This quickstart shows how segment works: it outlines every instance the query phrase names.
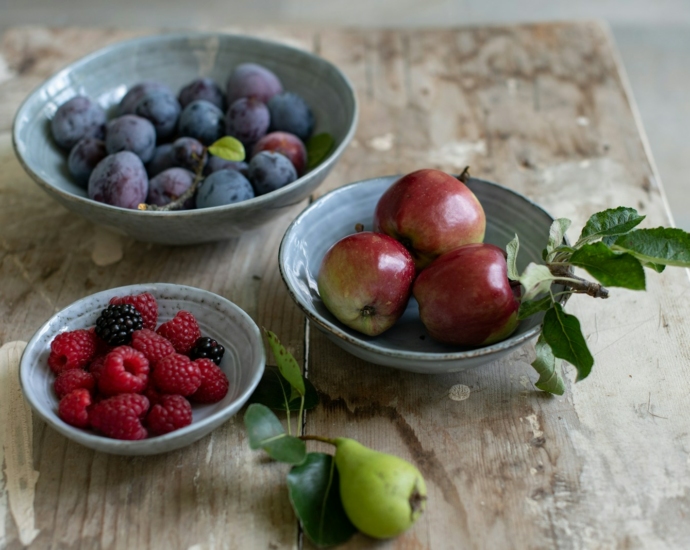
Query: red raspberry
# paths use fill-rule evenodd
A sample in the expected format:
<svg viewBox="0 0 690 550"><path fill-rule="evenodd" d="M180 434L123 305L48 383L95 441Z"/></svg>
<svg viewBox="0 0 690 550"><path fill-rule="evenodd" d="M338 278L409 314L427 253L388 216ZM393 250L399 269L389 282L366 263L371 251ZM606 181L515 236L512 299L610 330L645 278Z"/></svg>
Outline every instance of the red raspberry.
<svg viewBox="0 0 690 550"><path fill-rule="evenodd" d="M188 425L192 423L192 409L190 403L183 397L179 395L161 395L159 403L152 406L146 418L146 424L151 434L156 435L160 435L171 432Z"/></svg>
<svg viewBox="0 0 690 550"><path fill-rule="evenodd" d="M116 305L129 304L135 307L141 315L144 328L152 330L156 328L158 316L158 305L154 296L147 292L140 294L112 298L109 303Z"/></svg>
<svg viewBox="0 0 690 550"><path fill-rule="evenodd" d="M151 366L152 366L161 359L175 352L175 349L170 341L151 330L147 329L144 329L133 332L131 347L141 352L148 359Z"/></svg>
<svg viewBox="0 0 690 550"><path fill-rule="evenodd" d="M91 362L88 367L88 371L92 374L94 378L97 384L101 374L104 367L105 357L106 359L107 355L101 355L94 358Z"/></svg>
<svg viewBox="0 0 690 550"><path fill-rule="evenodd" d="M56 375L65 370L86 367L95 355L96 349L96 336L88 330L76 330L69 332L61 333L56 336L51 343L51 352L48 359L48 365Z"/></svg>
<svg viewBox="0 0 690 550"><path fill-rule="evenodd" d="M209 359L198 359L192 362L198 365L201 373L201 384L195 393L190 395L189 399L194 402L199 403L215 403L223 399L228 392L229 382L225 374L214 362Z"/></svg>
<svg viewBox="0 0 690 550"><path fill-rule="evenodd" d="M162 393L175 394L185 396L194 393L199 387L201 383L201 373L198 365L194 364L188 357L178 354L173 354L164 358L156 364L152 374L155 385Z"/></svg>
<svg viewBox="0 0 690 550"><path fill-rule="evenodd" d="M96 350L95 355L96 357L100 356L104 356L111 352L114 348L108 344L103 340L95 334L95 327L93 327L88 330L94 335L96 344Z"/></svg>
<svg viewBox="0 0 690 550"><path fill-rule="evenodd" d="M127 393L123 393L96 403L89 412L89 420L92 427L107 436L112 438L126 440L138 440L146 438L148 434L141 421L144 417L149 407L148 399L142 395Z"/></svg>
<svg viewBox="0 0 690 550"><path fill-rule="evenodd" d="M75 390L81 388L86 389L91 394L95 387L95 380L92 374L81 369L69 369L59 374L54 382L54 388L55 392L60 399Z"/></svg>
<svg viewBox="0 0 690 550"><path fill-rule="evenodd" d="M181 354L187 354L194 345L197 339L202 335L196 320L192 314L186 311L179 311L172 320L162 324L157 330L157 333L170 341L173 345L176 351Z"/></svg>
<svg viewBox="0 0 690 550"><path fill-rule="evenodd" d="M149 362L142 353L128 346L119 346L106 356L98 382L98 388L104 395L113 395L125 393L140 393L147 387L149 371Z"/></svg>
<svg viewBox="0 0 690 550"><path fill-rule="evenodd" d="M86 428L89 424L89 414L87 409L92 403L91 395L87 389L83 388L78 388L61 398L58 407L58 415L66 423L79 428Z"/></svg>
<svg viewBox="0 0 690 550"><path fill-rule="evenodd" d="M150 376L149 384L142 393L148 399L151 406L153 406L159 403L163 394L158 391L152 383L151 377Z"/></svg>

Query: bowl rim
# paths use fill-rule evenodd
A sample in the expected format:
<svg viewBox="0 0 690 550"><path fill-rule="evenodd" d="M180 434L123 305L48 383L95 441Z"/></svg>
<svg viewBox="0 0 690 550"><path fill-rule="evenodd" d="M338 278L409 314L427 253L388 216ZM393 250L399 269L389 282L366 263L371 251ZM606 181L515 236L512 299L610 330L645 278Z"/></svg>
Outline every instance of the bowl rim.
<svg viewBox="0 0 690 550"><path fill-rule="evenodd" d="M229 300L215 293L196 287L170 283L144 283L110 288L84 297L71 303L54 314L38 328L27 344L20 359L19 374L20 387L24 396L38 416L64 436L83 445L89 446L96 445L101 449L116 448L118 454L125 454L129 451L134 452L153 445L162 445L203 429L218 421L224 422L237 412L229 413L232 408L239 403L238 410L246 403L260 381L265 369L266 356L260 329L251 317L241 308ZM235 399L220 410L199 421L169 433L134 441L114 439L69 425L60 419L56 412L45 415L33 392L27 391L29 371L29 357L38 345L38 341L48 329L49 325L61 314L69 309L84 305L96 298L122 292L145 292L167 290L188 291L220 302L226 307L237 312L246 323L250 333L255 339L257 355L255 364L258 368L245 390Z"/></svg>
<svg viewBox="0 0 690 550"><path fill-rule="evenodd" d="M194 217L210 211L225 212L241 211L245 206L260 207L270 203L317 176L322 172L330 170L335 160L339 158L354 137L359 119L359 102L353 85L348 77L332 62L311 52L280 42L243 34L234 33L193 31L163 33L138 37L109 44L70 63L47 78L27 95L21 103L14 116L11 133L14 152L25 172L41 187L48 193L56 193L66 200L72 200L108 209L132 216L169 216ZM167 40L196 39L240 39L292 51L330 66L341 79L353 104L353 114L346 133L340 144L316 167L280 189L232 204L199 209L164 211L130 209L106 204L64 190L44 179L32 169L24 158L19 146L20 115L24 113L30 101L40 94L52 81L116 48Z"/></svg>
<svg viewBox="0 0 690 550"><path fill-rule="evenodd" d="M318 207L319 203L327 198L331 199L342 193L346 193L356 186L383 180L388 180L391 185L404 175L394 175L380 176L351 183L327 192L308 206L293 220L284 233L279 250L279 268L281 277L291 297L309 319L325 332L338 338L353 346L372 353L396 359L427 361L453 361L481 357L508 350L521 345L533 338L541 331L541 324L533 327L524 333L510 337L494 344L478 348L453 352L435 352L401 351L384 348L362 338L350 335L334 323L311 311L304 300L295 292L289 283L287 274L285 270L287 241L291 234L307 213ZM470 181L479 182L512 194L528 203L542 212L551 220L556 220L545 209L527 197L518 192L496 183L479 178L470 177ZM558 300L563 306L567 300L569 295L564 295Z"/></svg>

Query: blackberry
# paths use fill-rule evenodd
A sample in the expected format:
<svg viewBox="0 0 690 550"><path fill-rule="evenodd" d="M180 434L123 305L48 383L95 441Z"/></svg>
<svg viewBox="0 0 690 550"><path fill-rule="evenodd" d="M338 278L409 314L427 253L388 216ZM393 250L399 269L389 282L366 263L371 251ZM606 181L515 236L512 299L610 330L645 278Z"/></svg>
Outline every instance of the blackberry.
<svg viewBox="0 0 690 550"><path fill-rule="evenodd" d="M112 346L118 346L130 343L134 331L142 329L143 323L141 315L135 307L129 304L122 304L120 305L109 305L101 314L96 322L95 332L100 338Z"/></svg>
<svg viewBox="0 0 690 550"><path fill-rule="evenodd" d="M219 366L225 351L224 347L215 340L208 337L199 337L196 341L189 353L192 360L200 359L204 358L209 359Z"/></svg>

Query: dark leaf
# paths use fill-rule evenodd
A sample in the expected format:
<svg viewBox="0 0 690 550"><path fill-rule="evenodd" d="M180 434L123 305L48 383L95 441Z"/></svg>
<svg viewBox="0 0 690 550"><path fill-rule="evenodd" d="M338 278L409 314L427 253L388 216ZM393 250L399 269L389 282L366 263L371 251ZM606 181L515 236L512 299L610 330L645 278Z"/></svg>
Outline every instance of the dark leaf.
<svg viewBox="0 0 690 550"><path fill-rule="evenodd" d="M287 380L291 387L301 396L305 394L305 386L303 377L299 366L294 358L280 342L275 334L268 330L264 329L267 336L269 344L276 360L278 368L283 378ZM291 391L290 401L295 397Z"/></svg>
<svg viewBox="0 0 690 550"><path fill-rule="evenodd" d="M645 264L649 263L685 267L690 267L690 234L680 229L659 227L660 228L635 230L625 235L621 235L612 246L613 250L628 252Z"/></svg>
<svg viewBox="0 0 690 550"><path fill-rule="evenodd" d="M567 314L559 303L554 303L553 307L546 312L543 322L542 333L545 342L550 346L554 356L565 360L575 366L578 372L577 382L587 377L591 371L594 361L581 330L579 321L575 316Z"/></svg>
<svg viewBox="0 0 690 550"><path fill-rule="evenodd" d="M255 450L261 448L276 460L293 464L301 464L306 456L306 447L305 442L295 437L286 434L280 421L272 411L263 405L259 404L253 404L248 407L244 417L244 421L249 440L250 448Z"/></svg>
<svg viewBox="0 0 690 550"><path fill-rule="evenodd" d="M308 453L304 463L291 469L287 477L289 497L294 510L301 523L305 533L317 546L332 546L344 543L357 531L345 514L340 498L338 473L331 455L320 453Z"/></svg>
<svg viewBox="0 0 690 550"><path fill-rule="evenodd" d="M625 234L630 231L640 223L646 217L639 215L635 209L626 207L620 207L613 209L609 209L593 214L585 225L575 246L577 247L583 244L594 241L602 237Z"/></svg>
<svg viewBox="0 0 690 550"><path fill-rule="evenodd" d="M627 288L634 290L645 290L645 276L643 267L639 260L627 253L615 253L605 244L600 242L586 244L573 253L569 261L574 265L583 268L604 285Z"/></svg>
<svg viewBox="0 0 690 550"><path fill-rule="evenodd" d="M231 136L224 136L208 147L208 152L214 155L229 161L243 161L245 158L245 150L243 144L235 138Z"/></svg>
<svg viewBox="0 0 690 550"><path fill-rule="evenodd" d="M326 132L312 136L306 143L307 157L307 168L312 169L319 165L329 154L333 148L335 142L332 136Z"/></svg>
<svg viewBox="0 0 690 550"><path fill-rule="evenodd" d="M285 401L290 385L282 376L278 368L274 366L267 366L264 372L263 376L256 389L248 401L251 403L260 403L274 410L285 411L286 407ZM318 403L318 395L314 386L308 379L304 379L305 389L305 397L304 410L308 410L314 408ZM299 411L301 399L298 395L288 403L290 411Z"/></svg>
<svg viewBox="0 0 690 550"><path fill-rule="evenodd" d="M663 272L666 266L661 264L647 263L643 263L644 267L650 268L651 269L659 273Z"/></svg>
<svg viewBox="0 0 690 550"><path fill-rule="evenodd" d="M550 347L546 342L542 334L535 345L536 357L532 365L536 371L540 376L535 386L542 391L558 395L563 395L565 387L563 380L558 369L556 360Z"/></svg>
<svg viewBox="0 0 690 550"><path fill-rule="evenodd" d="M518 320L523 320L541 311L545 311L551 307L553 302L551 296L549 295L540 299L521 302L518 312Z"/></svg>

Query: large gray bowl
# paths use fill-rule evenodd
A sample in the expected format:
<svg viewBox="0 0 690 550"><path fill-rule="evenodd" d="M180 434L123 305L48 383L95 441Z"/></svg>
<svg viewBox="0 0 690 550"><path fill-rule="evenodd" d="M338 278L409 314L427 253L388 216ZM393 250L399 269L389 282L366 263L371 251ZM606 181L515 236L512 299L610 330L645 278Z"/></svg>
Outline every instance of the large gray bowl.
<svg viewBox="0 0 690 550"><path fill-rule="evenodd" d="M355 232L355 224L362 224L365 230L371 230L374 211L380 196L401 176L387 176L350 184L326 194L303 211L288 228L281 243L279 254L279 264L282 277L293 299L315 325L332 341L353 355L370 362L409 371L432 374L460 371L497 360L539 334L543 313L522 321L513 335L502 342L474 349L458 348L433 341L419 319L418 303L412 297L404 314L392 328L377 337L368 337L340 323L325 307L318 293L316 280L319 268L326 251L338 240ZM529 262L541 263L541 252L546 245L553 218L540 207L525 197L500 185L477 179L470 179L468 185L482 204L487 218L486 241L504 248L517 232L520 242L518 268L521 272ZM560 286L554 284L554 290L561 291Z"/></svg>
<svg viewBox="0 0 690 550"><path fill-rule="evenodd" d="M274 219L286 208L299 202L313 192L330 172L354 134L358 115L356 95L349 81L334 65L308 52L272 42L249 37L224 34L189 33L150 36L119 43L100 50L70 65L46 81L25 100L16 114L13 131L13 142L17 156L30 176L49 194L69 209L95 223L140 240L165 244L187 244L232 238ZM313 109L316 119L315 133L328 132L335 138L335 147L326 160L294 182L276 191L236 204L188 211L170 212L137 211L111 206L88 199L84 190L73 182L67 170L67 155L53 142L48 125L58 107L75 95L87 95L111 112L132 85L145 80L157 80L167 84L176 91L196 77L207 76L214 78L222 86L233 68L241 62L256 62L274 71L282 81L285 89L300 94Z"/></svg>

